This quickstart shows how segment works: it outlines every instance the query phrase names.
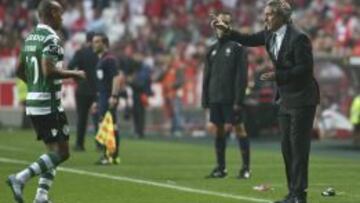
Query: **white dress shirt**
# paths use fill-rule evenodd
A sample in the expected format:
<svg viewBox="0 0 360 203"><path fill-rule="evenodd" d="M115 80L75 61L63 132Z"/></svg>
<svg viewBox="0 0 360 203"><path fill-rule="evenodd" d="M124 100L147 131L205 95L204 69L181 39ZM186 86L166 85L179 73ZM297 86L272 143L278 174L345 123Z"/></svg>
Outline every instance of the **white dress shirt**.
<svg viewBox="0 0 360 203"><path fill-rule="evenodd" d="M276 31L274 33L276 37L275 40L275 45L276 46L272 47L273 51L273 53L276 59L277 59L282 43L286 32L287 26L285 23L283 26L282 26Z"/></svg>

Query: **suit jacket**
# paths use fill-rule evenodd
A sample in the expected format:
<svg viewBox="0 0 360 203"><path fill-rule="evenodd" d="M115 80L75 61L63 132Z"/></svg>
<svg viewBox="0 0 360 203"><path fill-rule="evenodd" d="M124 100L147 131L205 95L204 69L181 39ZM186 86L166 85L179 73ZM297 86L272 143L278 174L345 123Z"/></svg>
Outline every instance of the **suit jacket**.
<svg viewBox="0 0 360 203"><path fill-rule="evenodd" d="M242 105L244 100L246 87L247 87L247 54L246 49L239 44L232 41L226 38L224 38L217 41L214 45L210 47L206 55L203 81L202 96L202 105L205 109L211 104L217 104Z"/></svg>
<svg viewBox="0 0 360 203"><path fill-rule="evenodd" d="M277 88L275 99L276 102L287 107L292 108L317 105L319 102L319 88L316 80L313 75L313 58L311 42L307 35L293 26L292 24L287 24L286 32L279 51L277 59L276 60L270 50L270 44L271 32L265 30L252 34L244 34L234 31L230 31L230 39L240 43L245 46L265 46L275 67L275 77Z"/></svg>
<svg viewBox="0 0 360 203"><path fill-rule="evenodd" d="M71 70L78 68L77 69L85 71L86 77L86 79L80 79L76 80L76 81L78 85L76 92L77 94L84 95L88 95L95 96L97 91L93 91L96 89L96 66L98 61L98 57L96 53L93 51L91 47L87 46L82 48L77 51L67 67Z"/></svg>

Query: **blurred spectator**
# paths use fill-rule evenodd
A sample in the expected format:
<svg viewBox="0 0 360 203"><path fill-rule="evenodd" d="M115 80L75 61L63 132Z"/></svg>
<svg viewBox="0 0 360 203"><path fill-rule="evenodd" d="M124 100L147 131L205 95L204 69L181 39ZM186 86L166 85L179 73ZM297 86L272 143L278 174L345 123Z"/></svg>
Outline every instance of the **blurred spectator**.
<svg viewBox="0 0 360 203"><path fill-rule="evenodd" d="M151 71L148 65L144 63L141 54L134 57L136 61L132 67L131 73L127 77L128 83L132 90L132 97L133 105L132 109L133 117L134 129L136 134L138 138L145 138L146 114L146 107L149 105L148 98L150 96L153 94L151 88Z"/></svg>
<svg viewBox="0 0 360 203"><path fill-rule="evenodd" d="M183 112L183 105L181 99L179 95L183 87L185 78L184 79L184 74L185 64L183 58L180 56L183 48L181 44L178 44L173 57L166 67L160 79L162 86L162 90L164 101L164 108L166 116L171 119L171 135L177 136L181 136L183 132L184 123Z"/></svg>
<svg viewBox="0 0 360 203"><path fill-rule="evenodd" d="M258 0L123 0L81 0L77 1L61 0L65 7L64 16L65 64L69 62L76 50L81 47L81 43L77 39L81 33L83 36L86 31L99 31L107 33L116 55L122 55L125 47L130 44L134 48L133 52L143 54L147 64L151 63L149 67L154 68L151 74L159 72L160 67L153 65L161 63L162 58L171 58L173 49L180 42L188 54L184 56L183 65L183 73L186 79L179 93L183 93L179 97L185 108L199 105L199 92L196 92L194 86L199 86L201 73L201 66L204 53L200 50L212 43L211 32L208 20L208 13L225 9L234 14L236 22L243 31L252 32L261 29L262 16L258 14L266 1ZM360 4L358 0L288 0L294 7L294 22L311 35L313 43L315 57L324 57L345 60L351 56L360 56ZM2 0L0 4L0 79L14 78L15 66L23 37L32 30L37 22L35 9L39 1L35 0ZM268 58L260 51L250 51L249 57L257 58L257 61L250 62L249 66L255 70L268 65ZM262 94L266 101L272 92L272 87L257 86L252 94ZM168 60L164 66L172 66L173 60ZM134 54L128 57L133 58Z"/></svg>
<svg viewBox="0 0 360 203"><path fill-rule="evenodd" d="M120 1L110 0L103 1L95 0L85 0L79 1L61 0L66 7L64 15L64 25L71 38L78 32L93 31L109 31L109 37L111 41L121 42L124 38L129 37L135 41L141 41L142 47L139 51L143 52L148 49L155 51L155 54L164 54L164 50L170 51L178 41L185 40L190 45L209 37L211 33L207 22L203 20L210 12L215 12L225 8L236 15L241 28L251 31L258 29L259 22L262 20L258 9L262 7L263 1L213 0L208 1L202 0L193 1L177 0L156 0L152 1L140 0L124 0ZM313 1L305 0L292 0L290 1L296 8L294 21L311 34L315 47L315 54L342 57L352 54L359 55L360 43L359 6L355 0L317 0ZM0 6L0 33L2 41L0 50L1 60L14 59L20 46L20 39L31 30L35 23L35 13L36 1L16 1L1 1ZM1 67L0 72L6 72L5 77L13 77L14 64ZM144 38L144 31L149 33ZM6 71L2 69L10 69Z"/></svg>
<svg viewBox="0 0 360 203"><path fill-rule="evenodd" d="M343 137L348 137L352 131L353 127L350 122L348 118L340 112L337 106L338 105L333 104L327 108L322 111L319 121L318 120L320 134L320 138L331 137L336 137L340 138Z"/></svg>

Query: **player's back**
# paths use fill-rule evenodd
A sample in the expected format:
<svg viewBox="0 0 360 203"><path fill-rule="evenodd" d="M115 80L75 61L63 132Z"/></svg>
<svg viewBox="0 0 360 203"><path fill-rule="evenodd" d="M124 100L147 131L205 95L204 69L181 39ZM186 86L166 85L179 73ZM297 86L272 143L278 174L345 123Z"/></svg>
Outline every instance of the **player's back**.
<svg viewBox="0 0 360 203"><path fill-rule="evenodd" d="M25 73L27 82L28 90L26 101L26 113L29 115L44 115L52 113L58 110L62 111L60 103L61 80L55 79L50 77L46 77L43 73L43 68L41 62L44 57L48 58L56 64L56 68L60 67L63 59L63 49L60 44L60 39L56 32L50 27L43 24L39 24L26 38L21 53L21 57L20 59L25 66Z"/></svg>

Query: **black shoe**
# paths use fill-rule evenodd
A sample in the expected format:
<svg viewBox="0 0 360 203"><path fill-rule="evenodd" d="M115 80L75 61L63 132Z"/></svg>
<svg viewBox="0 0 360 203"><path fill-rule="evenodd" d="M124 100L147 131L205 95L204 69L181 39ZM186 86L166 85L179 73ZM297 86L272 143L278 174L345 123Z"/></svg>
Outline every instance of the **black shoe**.
<svg viewBox="0 0 360 203"><path fill-rule="evenodd" d="M205 177L208 178L223 178L227 176L227 171L226 169L222 169L218 167L217 167L207 176Z"/></svg>
<svg viewBox="0 0 360 203"><path fill-rule="evenodd" d="M13 194L14 198L17 203L22 203L24 202L22 194L23 192L24 184L20 181L17 179L16 179L15 175L10 175L7 180L7 183L9 187L10 187Z"/></svg>
<svg viewBox="0 0 360 203"><path fill-rule="evenodd" d="M240 170L239 173L238 178L241 179L249 179L251 176L251 171L248 169L244 168Z"/></svg>

